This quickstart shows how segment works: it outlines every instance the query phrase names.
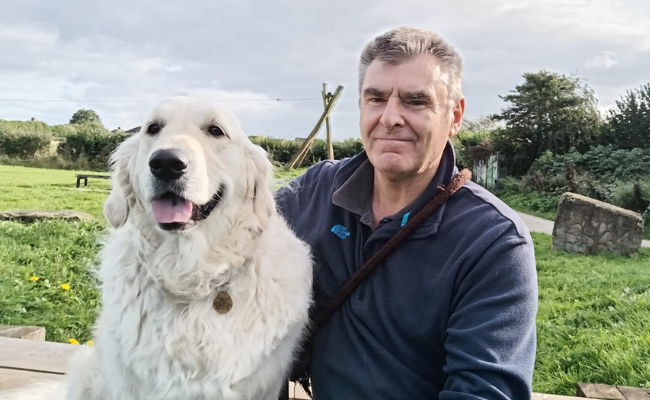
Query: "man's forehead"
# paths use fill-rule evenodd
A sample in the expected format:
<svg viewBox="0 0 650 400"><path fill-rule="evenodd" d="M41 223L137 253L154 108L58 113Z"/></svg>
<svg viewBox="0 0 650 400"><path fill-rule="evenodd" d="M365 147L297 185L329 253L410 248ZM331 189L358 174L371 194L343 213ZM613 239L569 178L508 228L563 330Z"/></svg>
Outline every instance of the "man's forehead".
<svg viewBox="0 0 650 400"><path fill-rule="evenodd" d="M362 92L366 92L366 89L371 89L383 92L393 93L397 90L400 94L418 92L432 92L446 89L447 74L443 70L441 64L436 57L429 55L423 55L398 63L390 63L377 59L372 62L367 69L362 86Z"/></svg>

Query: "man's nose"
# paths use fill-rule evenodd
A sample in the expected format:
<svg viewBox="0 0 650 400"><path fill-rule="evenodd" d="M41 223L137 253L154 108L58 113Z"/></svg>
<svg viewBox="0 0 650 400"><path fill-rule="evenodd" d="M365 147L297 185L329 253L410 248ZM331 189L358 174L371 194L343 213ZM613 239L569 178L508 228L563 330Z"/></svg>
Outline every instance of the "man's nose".
<svg viewBox="0 0 650 400"><path fill-rule="evenodd" d="M402 111L401 100L396 97L390 97L387 101L386 105L384 109L381 117L380 122L387 130L389 130L396 126L404 126L404 120L402 115Z"/></svg>

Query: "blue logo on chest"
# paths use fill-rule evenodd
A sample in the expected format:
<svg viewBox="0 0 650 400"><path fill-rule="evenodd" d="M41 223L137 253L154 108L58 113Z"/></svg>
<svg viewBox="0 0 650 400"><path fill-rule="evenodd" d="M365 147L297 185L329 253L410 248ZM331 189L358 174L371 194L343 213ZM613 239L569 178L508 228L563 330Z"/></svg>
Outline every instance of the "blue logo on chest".
<svg viewBox="0 0 650 400"><path fill-rule="evenodd" d="M346 227L345 227L341 225L334 225L331 229L331 231L341 239L343 239L351 234L347 231Z"/></svg>

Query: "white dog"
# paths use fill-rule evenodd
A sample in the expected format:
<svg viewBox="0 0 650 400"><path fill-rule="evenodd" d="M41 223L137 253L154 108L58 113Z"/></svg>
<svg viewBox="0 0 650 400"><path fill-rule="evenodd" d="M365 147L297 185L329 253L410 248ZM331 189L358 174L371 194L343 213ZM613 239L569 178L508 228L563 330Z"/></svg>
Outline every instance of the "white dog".
<svg viewBox="0 0 650 400"><path fill-rule="evenodd" d="M268 184L272 174L272 167L263 150L250 142L234 117L213 103L202 99L174 98L155 107L138 133L121 144L113 156L112 190L104 206L104 213L113 229L101 253L102 309L95 328L95 345L85 357L75 361L69 373L68 400L158 400L277 399L308 321L308 309L311 303L312 263L308 247L296 238L277 212Z"/></svg>

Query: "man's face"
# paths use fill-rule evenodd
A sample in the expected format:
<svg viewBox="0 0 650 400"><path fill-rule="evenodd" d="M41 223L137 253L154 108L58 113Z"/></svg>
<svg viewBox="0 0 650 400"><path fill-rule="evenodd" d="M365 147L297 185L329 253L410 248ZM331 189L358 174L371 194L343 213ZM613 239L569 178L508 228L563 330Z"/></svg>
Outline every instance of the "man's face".
<svg viewBox="0 0 650 400"><path fill-rule="evenodd" d="M390 179L403 179L436 170L448 138L456 134L460 128L464 107L464 98L454 104L450 103L448 90L444 80L445 76L439 61L433 55L421 55L413 59L393 66L377 59L369 65L361 88L360 109L360 126L362 142L369 158L376 171Z"/></svg>

